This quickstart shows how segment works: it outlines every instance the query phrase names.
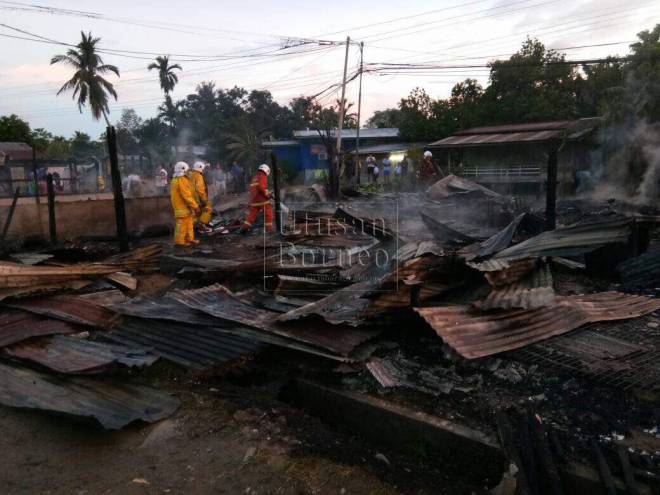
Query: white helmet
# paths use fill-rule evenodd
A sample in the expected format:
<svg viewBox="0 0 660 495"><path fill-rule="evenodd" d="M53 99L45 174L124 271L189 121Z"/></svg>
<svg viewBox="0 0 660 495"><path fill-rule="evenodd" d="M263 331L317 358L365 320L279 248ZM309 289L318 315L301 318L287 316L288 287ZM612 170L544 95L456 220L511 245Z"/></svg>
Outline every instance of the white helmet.
<svg viewBox="0 0 660 495"><path fill-rule="evenodd" d="M173 176L175 177L179 177L184 176L189 169L189 167L187 163L182 161L181 162L177 162L174 167L174 171Z"/></svg>
<svg viewBox="0 0 660 495"><path fill-rule="evenodd" d="M427 151L429 150L425 151L423 155L425 159L426 158L431 158L432 156L432 155L431 151Z"/></svg>
<svg viewBox="0 0 660 495"><path fill-rule="evenodd" d="M194 170L198 172L203 173L207 165L204 162L200 161L196 161L193 165L193 170Z"/></svg>
<svg viewBox="0 0 660 495"><path fill-rule="evenodd" d="M267 176L270 175L270 167L266 164L261 164L258 168L259 171L263 171Z"/></svg>

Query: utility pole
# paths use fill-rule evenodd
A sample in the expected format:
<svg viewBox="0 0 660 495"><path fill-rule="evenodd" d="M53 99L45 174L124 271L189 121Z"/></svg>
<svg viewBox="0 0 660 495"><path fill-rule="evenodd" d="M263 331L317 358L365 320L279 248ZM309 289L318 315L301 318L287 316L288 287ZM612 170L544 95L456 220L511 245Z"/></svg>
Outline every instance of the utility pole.
<svg viewBox="0 0 660 495"><path fill-rule="evenodd" d="M345 109L345 95L347 80L347 74L348 58L350 43L350 37L347 37L345 55L343 76L341 98L340 102L339 117L337 136L335 163L333 164L334 172L332 176L331 193L334 198L338 198L339 192L339 179L341 148L341 144L343 124Z"/></svg>
<svg viewBox="0 0 660 495"><path fill-rule="evenodd" d="M360 183L361 163L359 153L360 138L361 116L361 108L362 86L363 60L363 56L364 42L360 42L360 57L359 80L358 108L357 115L356 147L355 152L356 168L355 172L356 176L356 181L359 186Z"/></svg>

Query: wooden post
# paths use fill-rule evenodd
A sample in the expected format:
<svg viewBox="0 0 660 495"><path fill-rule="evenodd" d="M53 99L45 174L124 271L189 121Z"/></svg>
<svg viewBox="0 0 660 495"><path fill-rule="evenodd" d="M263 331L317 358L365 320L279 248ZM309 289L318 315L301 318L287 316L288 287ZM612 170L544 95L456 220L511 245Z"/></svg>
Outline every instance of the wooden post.
<svg viewBox="0 0 660 495"><path fill-rule="evenodd" d="M545 214L546 218L546 230L554 230L556 227L556 201L557 179L557 162L558 144L551 141L548 156L546 190L546 210Z"/></svg>
<svg viewBox="0 0 660 495"><path fill-rule="evenodd" d="M275 201L275 221L277 232L281 234L281 214L280 191L279 176L279 172L277 164L277 160L275 154L271 152L270 159L271 157L271 167L273 174L273 181Z"/></svg>
<svg viewBox="0 0 660 495"><path fill-rule="evenodd" d="M111 175L114 199L114 203L117 235L119 241L121 253L129 250L128 236L127 229L124 199L121 180L121 176L118 163L117 146L117 139L116 132L113 126L109 126L106 133L111 171Z"/></svg>
<svg viewBox="0 0 660 495"><path fill-rule="evenodd" d="M49 173L47 176L47 196L49 220L49 227L50 241L54 246L57 242L56 226L55 207L55 196L53 180L53 176Z"/></svg>
<svg viewBox="0 0 660 495"><path fill-rule="evenodd" d="M11 205L8 214L7 219L6 219L0 239L0 251L4 251L4 245L7 233L11 224L18 198L20 194L20 187L17 187L15 191Z"/></svg>

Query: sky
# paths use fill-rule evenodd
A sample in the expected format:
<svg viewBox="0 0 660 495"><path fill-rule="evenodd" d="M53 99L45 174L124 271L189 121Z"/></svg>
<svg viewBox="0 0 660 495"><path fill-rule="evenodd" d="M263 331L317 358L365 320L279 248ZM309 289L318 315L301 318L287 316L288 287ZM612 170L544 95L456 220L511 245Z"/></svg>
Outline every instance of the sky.
<svg viewBox="0 0 660 495"><path fill-rule="evenodd" d="M103 54L104 62L118 66L121 77L110 76L120 98L111 104L110 121L117 122L123 108L133 108L143 118L154 117L163 98L156 72L146 68L155 54L168 54L184 67L172 98L182 99L202 81L212 81L220 88L268 89L279 103L285 104L296 96L312 96L341 81L346 44L325 44L347 39L364 43L364 63L414 63L478 67L437 69L426 73L383 74L365 72L362 84L362 122L376 111L394 106L413 89L422 86L433 98L448 97L453 84L472 76L485 86L488 80L487 62L516 52L527 35L539 38L548 48L564 49L567 59L581 60L626 54L637 33L660 23L660 3L656 0L421 0L337 0L333 2L242 0L191 0L187 2L167 0L115 0L111 2L58 0L0 1L0 115L17 114L35 128L44 128L57 135L71 136L77 130L98 138L106 123L94 121L89 110L79 112L70 94L55 95L62 84L71 76L71 67L48 64L53 55L66 52L66 46L8 37L13 36L35 39L33 35L71 44L79 42L81 29L101 38L99 46L112 52ZM358 44L349 45L348 74L356 73L360 61ZM347 85L347 100L357 103L359 82L357 78ZM319 97L321 104L338 98L338 88ZM308 43L293 47L303 39Z"/></svg>

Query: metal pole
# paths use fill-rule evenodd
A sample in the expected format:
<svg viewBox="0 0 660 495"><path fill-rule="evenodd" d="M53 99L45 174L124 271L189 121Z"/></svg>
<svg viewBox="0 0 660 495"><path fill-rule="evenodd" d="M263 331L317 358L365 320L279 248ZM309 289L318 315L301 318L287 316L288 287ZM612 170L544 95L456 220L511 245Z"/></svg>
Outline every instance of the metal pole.
<svg viewBox="0 0 660 495"><path fill-rule="evenodd" d="M11 205L9 210L8 215L3 228L2 234L0 238L0 251L4 251L4 245L7 233L9 229L20 193L20 187L17 187L15 191Z"/></svg>
<svg viewBox="0 0 660 495"><path fill-rule="evenodd" d="M47 195L48 205L49 223L49 227L50 241L53 245L57 243L56 225L55 208L55 197L53 180L53 176L49 173L47 176Z"/></svg>
<svg viewBox="0 0 660 495"><path fill-rule="evenodd" d="M356 181L358 185L360 184L361 164L359 151L360 139L361 115L362 82L363 66L363 57L364 41L359 44L360 50L359 89L358 100L357 128L356 135L356 149L355 153L356 163Z"/></svg>
<svg viewBox="0 0 660 495"><path fill-rule="evenodd" d="M37 173L36 150L34 146L33 144L32 147L32 167L34 179L35 193L36 204L40 204L39 191L39 184L37 174Z"/></svg>
<svg viewBox="0 0 660 495"><path fill-rule="evenodd" d="M271 162L271 166L273 173L274 198L275 200L275 220L277 232L281 234L281 209L280 196L279 173L276 156L272 152L270 156Z"/></svg>
<svg viewBox="0 0 660 495"><path fill-rule="evenodd" d="M117 139L116 132L113 126L109 126L106 133L111 171L111 175L114 199L117 235L119 241L121 253L129 250L124 199L121 181L121 176L118 163L117 144Z"/></svg>
<svg viewBox="0 0 660 495"><path fill-rule="evenodd" d="M331 193L334 198L338 197L339 187L339 162L341 154L341 146L343 123L345 108L345 96L347 73L348 56L350 44L350 37L347 37L346 41L346 45L344 66L341 97L339 113L338 126L336 150L335 163L331 165L334 167L334 173L332 174L333 182L331 186Z"/></svg>
<svg viewBox="0 0 660 495"><path fill-rule="evenodd" d="M546 230L554 230L556 226L556 201L557 179L557 159L558 147L557 143L552 142L549 149L547 169L546 196L546 210L545 214L546 218Z"/></svg>

